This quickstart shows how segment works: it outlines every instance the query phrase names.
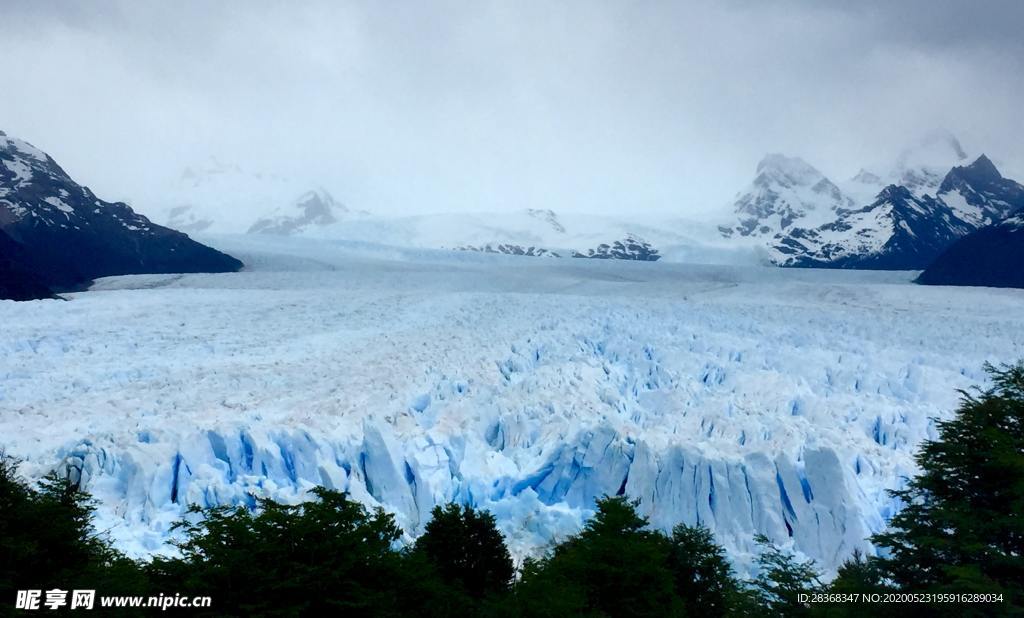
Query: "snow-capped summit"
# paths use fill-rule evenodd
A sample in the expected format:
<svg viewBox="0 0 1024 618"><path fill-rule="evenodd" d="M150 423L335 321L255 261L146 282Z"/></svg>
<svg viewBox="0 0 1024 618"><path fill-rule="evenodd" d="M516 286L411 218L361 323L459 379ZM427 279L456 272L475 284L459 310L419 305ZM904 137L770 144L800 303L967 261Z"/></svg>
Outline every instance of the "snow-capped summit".
<svg viewBox="0 0 1024 618"><path fill-rule="evenodd" d="M938 190L937 197L952 208L957 216L979 227L999 221L1024 208L1024 186L1012 180L1003 177L989 158L983 154L970 165L954 167L944 178Z"/></svg>
<svg viewBox="0 0 1024 618"><path fill-rule="evenodd" d="M88 188L78 184L49 156L27 142L0 133L0 231L14 243L0 254L0 261L16 262L20 270L34 273L40 282L50 287L63 288L77 286L94 278L117 274L183 272L217 272L238 270L242 265L237 260L194 241L184 234L155 224L124 203L100 201Z"/></svg>
<svg viewBox="0 0 1024 618"><path fill-rule="evenodd" d="M889 184L878 174L862 167L857 174L848 180L842 183L841 187L842 191L852 199L856 205L860 206L870 204L885 187Z"/></svg>
<svg viewBox="0 0 1024 618"><path fill-rule="evenodd" d="M881 177L863 168L858 172L850 181L861 183L867 185L881 185L882 181Z"/></svg>
<svg viewBox="0 0 1024 618"><path fill-rule="evenodd" d="M11 137L0 130L0 199L21 190L29 190L34 185L40 185L50 182L63 182L71 179L47 154L25 141ZM29 216L30 212L27 208L13 204L13 200L6 200L8 215L16 219ZM37 210L68 212L68 207L57 203L57 199L51 202L43 201Z"/></svg>
<svg viewBox="0 0 1024 618"><path fill-rule="evenodd" d="M830 220L838 209L851 208L855 205L835 184L814 167L797 157L789 157L779 154L769 154L757 165L757 175L749 187L736 198L733 209L738 219L737 224L720 228L724 236L770 237L794 225L818 225Z"/></svg>
<svg viewBox="0 0 1024 618"><path fill-rule="evenodd" d="M558 216L553 210L547 209L527 209L525 213L534 218L547 223L554 231L562 234L566 233L566 229L559 220Z"/></svg>
<svg viewBox="0 0 1024 618"><path fill-rule="evenodd" d="M351 211L332 197L329 191L308 180L292 178L280 174L250 171L238 165L211 158L207 164L188 166L157 198L155 218L173 227L191 232L218 233L236 233L257 232L283 234L297 233L321 226L330 225L346 217L366 214Z"/></svg>
<svg viewBox="0 0 1024 618"><path fill-rule="evenodd" d="M959 141L947 131L935 131L901 153L887 174L879 174L865 167L839 188L801 159L769 154L758 167L758 174L750 188L737 199L735 209L741 220L737 226L720 228L724 237L747 236L767 244L769 259L778 265L850 268L892 269L921 269L958 238L1024 208L1024 186L1003 177L990 159L983 154L969 165L962 165L967 155Z"/></svg>
<svg viewBox="0 0 1024 618"><path fill-rule="evenodd" d="M778 153L769 153L758 164L756 171L759 176L763 175L774 180L784 186L811 185L819 181L823 176L819 171L799 157L791 157Z"/></svg>
<svg viewBox="0 0 1024 618"><path fill-rule="evenodd" d="M287 235L301 232L311 227L332 225L350 212L346 206L336 201L330 193L323 189L318 189L304 193L287 207L276 209L273 215L259 219L249 228L248 233L265 233Z"/></svg>
<svg viewBox="0 0 1024 618"><path fill-rule="evenodd" d="M917 193L910 187L892 184L882 189L868 207L838 212L835 221L813 228L795 227L772 238L773 260L780 265L853 268L923 269L959 238L1024 209L1024 186L1003 177L988 157L982 155L970 165L954 167L945 174L934 195Z"/></svg>
<svg viewBox="0 0 1024 618"><path fill-rule="evenodd" d="M841 212L835 220L814 228L794 228L774 238L772 247L776 264L786 266L902 270L922 269L954 241L973 230L974 226L957 217L943 202L928 195L918 197L908 187L889 185L879 193L875 201L866 207Z"/></svg>
<svg viewBox="0 0 1024 618"><path fill-rule="evenodd" d="M886 181L906 187L916 196L935 195L949 170L967 160L968 156L958 139L950 132L943 130L936 130L926 135L915 144L902 152L889 172Z"/></svg>
<svg viewBox="0 0 1024 618"><path fill-rule="evenodd" d="M906 187L916 196L930 195L934 197L949 170L967 160L968 156L958 139L947 130L936 130L927 134L910 146L904 149L893 162L863 168L851 179L842 185L843 191L854 199L859 207L870 203L879 192L890 184Z"/></svg>

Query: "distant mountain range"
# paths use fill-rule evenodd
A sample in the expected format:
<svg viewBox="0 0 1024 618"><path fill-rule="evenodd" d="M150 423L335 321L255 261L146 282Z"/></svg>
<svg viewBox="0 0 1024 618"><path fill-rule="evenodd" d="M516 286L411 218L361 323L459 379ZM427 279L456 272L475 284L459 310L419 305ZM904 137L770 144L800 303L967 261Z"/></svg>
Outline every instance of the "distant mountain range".
<svg viewBox="0 0 1024 618"><path fill-rule="evenodd" d="M248 171L238 166L211 159L208 163L187 168L175 179L160 191L158 205L149 205L155 218L170 227L187 232L233 234L244 233L299 234L345 220L366 217L368 213L351 210L333 197L327 189L278 174Z"/></svg>
<svg viewBox="0 0 1024 618"><path fill-rule="evenodd" d="M536 257L612 259L655 261L667 256L671 259L683 252L691 251L692 255L707 254L718 249L720 260L756 263L753 252L746 248L731 254L726 242L714 237L713 225L674 221L672 225L574 213L559 213L545 209L526 209L512 212L431 214L407 217L369 217L364 219L343 221L308 233L313 236L379 243L396 246L467 251ZM713 244L707 244L703 238L712 238Z"/></svg>
<svg viewBox="0 0 1024 618"><path fill-rule="evenodd" d="M511 212L444 213L393 217L378 216L348 208L323 188L303 189L304 184L273 175L244 173L238 166L217 164L196 172L193 168L182 175L180 186L165 198L171 205L157 211L167 225L195 232L295 235L420 248L442 249L536 257L565 257L654 261L681 249L691 256L705 254L706 243L700 238L710 238L719 256L729 253L728 244L715 236L712 225L676 222L669 226L620 218L556 212L548 209L527 209ZM726 261L734 259L754 263L753 251L743 248L748 257L725 256Z"/></svg>
<svg viewBox="0 0 1024 618"><path fill-rule="evenodd" d="M75 289L98 277L126 274L235 271L243 266L238 260L192 240L185 234L153 223L124 203L102 201L87 188L75 182L50 156L28 143L0 132L0 297L21 300L52 297L54 291Z"/></svg>
<svg viewBox="0 0 1024 618"><path fill-rule="evenodd" d="M239 233L294 234L413 247L448 249L536 257L582 257L612 259L766 263L790 267L922 270L959 238L1009 217L1024 206L1024 187L1002 176L985 154L971 159L957 138L947 132L937 131L900 153L890 164L865 167L848 180L837 183L801 158L771 153L758 164L753 181L735 199L720 225L677 220L638 220L632 216L598 217L536 209L497 213L457 213L386 217L349 209L324 189L271 174L255 174L216 161L182 173L177 189L169 192L163 219L169 226L191 231Z"/></svg>
<svg viewBox="0 0 1024 618"><path fill-rule="evenodd" d="M770 153L758 164L753 181L731 204L730 222L719 225L684 221L592 216L541 209L494 213L457 213L385 218L349 208L324 188L273 174L251 173L216 161L185 170L154 211L167 226L156 225L123 203L104 202L73 181L50 157L25 142L4 136L0 144L0 294L4 297L45 297L51 289L70 290L94 278L111 274L237 270L241 264L168 228L193 232L299 235L410 247L457 250L526 256L773 264L788 267L923 270L959 241L1024 211L1024 186L1004 177L985 154L971 160L957 139L947 133L936 133L900 155L892 165L862 169L848 181L835 182L801 158ZM946 259L964 259L961 253Z"/></svg>
<svg viewBox="0 0 1024 618"><path fill-rule="evenodd" d="M957 165L967 157L959 142L950 135L941 134L926 141L926 163L914 163L915 157L905 153L885 176L864 169L842 187L799 158L769 155L758 165L756 179L734 201L734 223L720 227L721 236L741 242L762 242L771 262L779 266L864 269L915 270L924 269L958 239L1009 217L1024 208L1024 186L1002 176L989 158L982 154L968 165ZM942 173L936 161L944 157L951 162Z"/></svg>

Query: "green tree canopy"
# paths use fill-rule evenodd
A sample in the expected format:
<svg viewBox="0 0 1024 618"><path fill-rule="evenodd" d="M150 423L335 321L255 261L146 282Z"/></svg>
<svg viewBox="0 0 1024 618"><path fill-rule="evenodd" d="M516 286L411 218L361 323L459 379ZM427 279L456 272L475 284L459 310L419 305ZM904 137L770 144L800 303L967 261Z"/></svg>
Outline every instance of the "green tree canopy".
<svg viewBox="0 0 1024 618"><path fill-rule="evenodd" d="M426 526L424 534L415 542L414 552L421 553L447 582L461 587L467 594L476 599L507 592L515 574L514 565L503 536L497 528L494 516L485 511L479 511L471 507L452 503L432 509L432 518Z"/></svg>
<svg viewBox="0 0 1024 618"><path fill-rule="evenodd" d="M721 546L717 545L710 530L702 526L679 525L674 528L669 545L668 566L673 575L676 592L685 604L687 617L726 617L739 591L739 584Z"/></svg>
<svg viewBox="0 0 1024 618"><path fill-rule="evenodd" d="M548 556L524 569L522 584L516 596L526 602L526 615L550 615L546 607L557 605L563 613L571 611L571 615L638 616L664 616L683 615L682 603L676 593L673 573L668 567L670 544L664 534L649 529L647 520L636 512L636 504L621 496L598 499L596 513L585 525L581 532L555 547ZM565 607L570 601L578 606Z"/></svg>
<svg viewBox="0 0 1024 618"><path fill-rule="evenodd" d="M765 535L756 535L755 540L761 548L761 552L757 559L759 570L753 582L754 591L760 599L762 606L775 616L805 616L810 614L810 606L800 601L800 595L818 593L822 588L820 574L812 561L801 561L792 553L779 548Z"/></svg>
<svg viewBox="0 0 1024 618"><path fill-rule="evenodd" d="M400 556L393 546L403 534L391 516L380 509L370 512L345 494L320 487L313 490L316 499L299 505L285 505L269 500L260 500L255 511L240 507L192 508L191 513L199 518L182 522L177 526L185 538L178 543L182 559L155 561L150 570L154 578L170 589L183 589L214 597L216 614L229 610L248 615L330 615L341 612L355 616L398 615Z"/></svg>
<svg viewBox="0 0 1024 618"><path fill-rule="evenodd" d="M891 521L888 530L873 537L874 542L889 552L880 562L887 576L902 588L915 591L1005 593L1007 606L1024 607L1024 363L1000 368L987 365L993 385L973 394L965 392L953 419L938 422L938 439L925 442L916 458L922 472L902 490L892 492L904 505Z"/></svg>
<svg viewBox="0 0 1024 618"><path fill-rule="evenodd" d="M57 588L65 590L76 588L104 590L109 594L144 594L147 584L136 563L114 549L106 538L97 533L93 525L94 507L91 498L65 477L52 473L41 481L38 488L30 485L17 474L17 460L0 453L0 592L4 604L13 604L15 591L31 589L42 590Z"/></svg>

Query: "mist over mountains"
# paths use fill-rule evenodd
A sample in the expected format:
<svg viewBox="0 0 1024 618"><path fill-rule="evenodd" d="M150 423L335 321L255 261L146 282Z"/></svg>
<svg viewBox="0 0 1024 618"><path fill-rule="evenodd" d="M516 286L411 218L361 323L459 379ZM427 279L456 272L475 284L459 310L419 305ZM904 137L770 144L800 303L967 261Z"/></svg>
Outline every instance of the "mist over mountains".
<svg viewBox="0 0 1024 618"><path fill-rule="evenodd" d="M526 256L688 260L804 267L922 270L956 239L1006 218L1022 207L1021 185L1003 176L986 154L969 155L959 140L947 131L933 131L891 157L875 157L890 162L863 167L848 179L832 179L798 156L767 154L756 167L754 179L728 204L699 219L648 216L626 204L619 214L600 216L549 209L489 210L484 203L480 211L387 216L352 208L314 182L294 182L272 174L246 174L236 167L218 166L198 172L190 167L164 201L169 205L159 208L166 224L197 232L295 234L411 247L466 250Z"/></svg>

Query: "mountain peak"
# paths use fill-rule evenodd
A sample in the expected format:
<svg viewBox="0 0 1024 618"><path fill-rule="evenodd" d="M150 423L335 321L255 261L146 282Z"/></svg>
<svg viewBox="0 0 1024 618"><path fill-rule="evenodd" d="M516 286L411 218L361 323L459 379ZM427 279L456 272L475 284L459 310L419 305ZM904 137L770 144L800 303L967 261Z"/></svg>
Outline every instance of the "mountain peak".
<svg viewBox="0 0 1024 618"><path fill-rule="evenodd" d="M339 220L338 216L349 212L347 207L336 201L328 191L322 188L318 188L306 191L292 202L291 206L276 209L273 215L259 219L249 228L248 233L261 233L285 235L296 233L312 226L327 226L335 223Z"/></svg>
<svg viewBox="0 0 1024 618"><path fill-rule="evenodd" d="M778 182L785 186L799 185L804 186L811 186L821 181L824 177L822 173L799 157L791 157L776 153L772 153L765 156L757 166L757 172L763 183L768 180Z"/></svg>
<svg viewBox="0 0 1024 618"><path fill-rule="evenodd" d="M948 131L939 130L930 132L900 154L895 165L887 175L887 181L906 186L918 197L928 194L933 195L939 187L948 171L954 166L961 165L967 158L967 154L956 137Z"/></svg>
<svg viewBox="0 0 1024 618"><path fill-rule="evenodd" d="M963 166L957 166L951 169L944 179L939 191L941 193L952 191L960 184L965 182L976 189L1000 184L1004 179L994 164L986 155L982 154L973 162L969 165Z"/></svg>
<svg viewBox="0 0 1024 618"><path fill-rule="evenodd" d="M882 180L880 176L862 167L857 174L851 179L852 181L867 184L881 184Z"/></svg>
<svg viewBox="0 0 1024 618"><path fill-rule="evenodd" d="M233 258L196 242L179 232L156 225L123 202L106 202L95 196L89 189L70 178L50 156L25 141L4 135L0 140L0 216L0 231L21 245L21 255L13 255L15 263L25 267L46 287L74 287L94 278L113 275L152 273L233 272L243 265ZM0 263L11 258L11 251L0 248Z"/></svg>
<svg viewBox="0 0 1024 618"><path fill-rule="evenodd" d="M970 171L975 175L995 180L1003 178L994 164L985 154L981 154L974 162L964 168Z"/></svg>
<svg viewBox="0 0 1024 618"><path fill-rule="evenodd" d="M799 157L792 157L784 155L780 153L769 153L762 158L757 167L757 172L761 172L766 170L793 171L797 171L804 172L809 170L814 172L818 171Z"/></svg>
<svg viewBox="0 0 1024 618"><path fill-rule="evenodd" d="M978 226L987 225L1002 219L1024 207L1024 186L1012 180L1003 177L990 159L986 155L982 155L969 165L953 167L944 178L937 194L942 200L951 206L958 216Z"/></svg>
<svg viewBox="0 0 1024 618"><path fill-rule="evenodd" d="M890 184L883 189L878 195L876 201L900 201L914 198L913 194L907 187L900 185Z"/></svg>

